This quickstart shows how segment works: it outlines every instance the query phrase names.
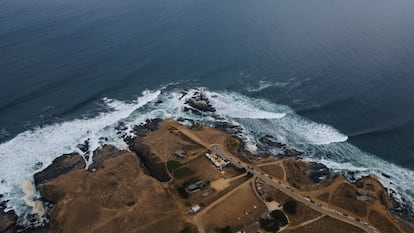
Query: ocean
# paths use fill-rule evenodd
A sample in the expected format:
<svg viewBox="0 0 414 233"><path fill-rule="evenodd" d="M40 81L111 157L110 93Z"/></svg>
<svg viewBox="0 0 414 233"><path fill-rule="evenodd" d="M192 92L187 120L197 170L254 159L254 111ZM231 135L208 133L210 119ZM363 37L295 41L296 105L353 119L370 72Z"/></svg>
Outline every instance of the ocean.
<svg viewBox="0 0 414 233"><path fill-rule="evenodd" d="M87 1L73 0L1 0L0 6L0 192L11 201L7 204L21 216L31 211L23 199L22 184L62 153L77 151L76 145L89 138L93 149L100 146L100 137L108 137L109 143L125 147L115 129L118 122L124 122L129 127L154 117L197 120L212 125L218 122L229 122L242 128L243 132L240 136L253 152L261 136L272 135L280 141L306 153L305 159L324 163L336 171L354 171L357 176L375 173L385 186L397 192L402 202L414 204L414 99L414 2L409 0L388 1L384 0L351 1L330 0L258 1L193 1L91 0ZM184 110L184 99L179 98L183 90L193 92L201 88L205 90L217 112L213 114L195 114Z"/></svg>

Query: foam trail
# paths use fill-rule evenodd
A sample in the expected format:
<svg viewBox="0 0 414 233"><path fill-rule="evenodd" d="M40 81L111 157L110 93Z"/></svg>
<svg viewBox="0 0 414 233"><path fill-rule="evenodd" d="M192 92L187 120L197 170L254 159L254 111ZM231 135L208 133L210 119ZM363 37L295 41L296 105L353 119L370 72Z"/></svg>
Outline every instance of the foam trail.
<svg viewBox="0 0 414 233"><path fill-rule="evenodd" d="M273 82L264 80L260 80L257 85L248 85L246 88L247 91L252 92L259 92L268 88L273 87L285 87L289 84L285 82Z"/></svg>

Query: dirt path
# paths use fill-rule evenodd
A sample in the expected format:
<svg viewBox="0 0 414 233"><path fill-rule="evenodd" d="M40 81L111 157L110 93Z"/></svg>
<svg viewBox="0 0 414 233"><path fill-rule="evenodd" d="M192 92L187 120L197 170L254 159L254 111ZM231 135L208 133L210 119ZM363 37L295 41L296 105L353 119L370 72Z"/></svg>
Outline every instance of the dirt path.
<svg viewBox="0 0 414 233"><path fill-rule="evenodd" d="M323 215L326 215L333 218L355 226L362 229L367 232L375 232L372 228L347 216L345 216L339 212L335 212L331 209L327 209L314 203L309 202L301 195L288 188L283 186L274 180L269 178L268 176L262 175L262 173L258 172L250 166L247 166L244 162L240 161L234 159L234 156L230 156L224 152L220 144L206 144L196 135L189 129L184 126L177 123L173 125L182 133L204 147L215 153L224 159L228 159L231 163L236 164L245 168L249 172L262 179L263 181L281 191L292 198L319 212ZM218 199L216 201L200 211L205 213L209 209L216 205L240 188L243 184L242 184ZM194 218L194 221L198 226L200 221L199 219L202 214L198 213ZM285 175L286 178L286 172Z"/></svg>
<svg viewBox="0 0 414 233"><path fill-rule="evenodd" d="M283 230L288 229L296 229L306 225L312 223L321 219L327 215L322 215L320 216L319 216L310 220L304 222L298 225L290 227L289 226L282 230L281 232L283 232Z"/></svg>

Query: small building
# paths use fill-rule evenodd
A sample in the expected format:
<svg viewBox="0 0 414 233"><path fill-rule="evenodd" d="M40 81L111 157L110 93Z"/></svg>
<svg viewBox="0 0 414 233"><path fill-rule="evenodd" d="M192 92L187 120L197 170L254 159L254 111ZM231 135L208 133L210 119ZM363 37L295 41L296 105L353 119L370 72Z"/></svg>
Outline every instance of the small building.
<svg viewBox="0 0 414 233"><path fill-rule="evenodd" d="M194 192L196 192L202 189L206 189L208 186L205 182L201 181L198 181L194 183L189 185L186 188L185 186L185 190L189 193Z"/></svg>
<svg viewBox="0 0 414 233"><path fill-rule="evenodd" d="M215 154L211 155L208 153L205 154L205 155L214 165L219 171L222 171L224 167L231 163L230 162L230 161L226 159L221 158L220 156L216 155Z"/></svg>
<svg viewBox="0 0 414 233"><path fill-rule="evenodd" d="M185 159L186 157L186 152L185 151L180 149L180 150L175 151L175 156L181 159Z"/></svg>
<svg viewBox="0 0 414 233"><path fill-rule="evenodd" d="M198 212L199 210L200 212L201 207L198 205L196 205L190 208L190 212L194 214Z"/></svg>

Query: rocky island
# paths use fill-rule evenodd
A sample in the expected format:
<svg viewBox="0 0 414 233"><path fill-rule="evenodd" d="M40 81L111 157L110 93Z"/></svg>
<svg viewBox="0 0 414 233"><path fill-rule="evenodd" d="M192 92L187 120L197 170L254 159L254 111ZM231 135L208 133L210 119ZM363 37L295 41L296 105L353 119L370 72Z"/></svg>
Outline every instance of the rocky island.
<svg viewBox="0 0 414 233"><path fill-rule="evenodd" d="M15 225L17 216L12 212L2 213L0 217L0 232L63 232L67 233L96 232L169 232L173 233L184 232L342 232L413 232L412 225L392 215L390 211L394 204L387 191L374 176L364 177L353 182L348 181L342 174L335 174L322 164L307 162L300 159L301 153L282 144L269 137L261 139L268 145L284 149L284 156L263 156L259 158L244 150L242 142L227 132L226 127L218 129L200 124L191 127L185 126L174 120L163 120L155 119L134 127L136 137L124 136L130 150L122 150L110 145L105 145L93 152L93 162L87 168L81 154L66 154L57 158L44 170L34 175L35 184L47 209L48 222L41 228L19 228Z"/></svg>

